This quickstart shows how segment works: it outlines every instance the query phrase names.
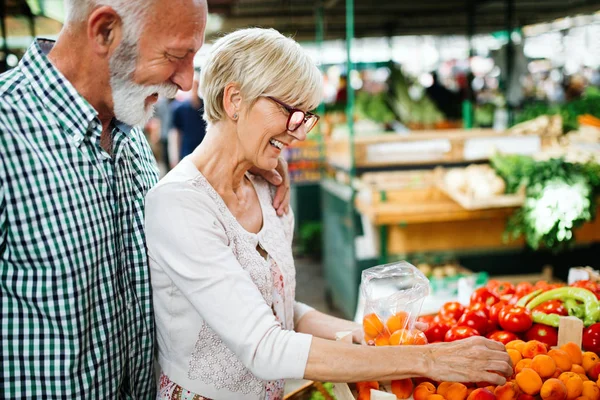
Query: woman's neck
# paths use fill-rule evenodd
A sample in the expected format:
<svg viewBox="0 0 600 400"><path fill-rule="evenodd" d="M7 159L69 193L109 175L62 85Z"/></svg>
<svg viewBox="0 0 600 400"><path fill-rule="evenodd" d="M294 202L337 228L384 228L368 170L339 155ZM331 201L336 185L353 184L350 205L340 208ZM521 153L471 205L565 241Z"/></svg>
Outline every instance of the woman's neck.
<svg viewBox="0 0 600 400"><path fill-rule="evenodd" d="M204 139L200 145L191 155L191 160L219 194L238 193L243 184L245 173L252 167L252 163L245 159L235 128L226 123L219 123L209 125Z"/></svg>

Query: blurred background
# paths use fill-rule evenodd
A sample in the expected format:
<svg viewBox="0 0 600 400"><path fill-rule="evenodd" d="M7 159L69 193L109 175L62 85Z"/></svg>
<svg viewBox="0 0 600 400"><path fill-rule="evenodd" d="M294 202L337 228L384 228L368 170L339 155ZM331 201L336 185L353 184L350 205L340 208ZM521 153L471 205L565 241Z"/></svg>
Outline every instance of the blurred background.
<svg viewBox="0 0 600 400"><path fill-rule="evenodd" d="M422 0L414 2L386 0L209 0L209 18L205 44L194 59L199 70L212 42L222 34L247 26L272 27L300 42L322 70L325 94L317 113L323 118L306 141L287 151L295 215L299 300L352 319L359 308L359 285L364 268L404 259L414 264L431 279L432 295L424 307L436 311L446 300L460 297L460 286L481 286L491 278L514 282L567 281L574 267L600 268L600 223L596 217L600 182L600 0ZM202 140L205 127L200 115L203 103L196 90L179 94L174 101L160 100L155 117L145 128L163 175ZM56 38L65 15L62 0L1 0L0 72L15 67L34 37Z"/></svg>

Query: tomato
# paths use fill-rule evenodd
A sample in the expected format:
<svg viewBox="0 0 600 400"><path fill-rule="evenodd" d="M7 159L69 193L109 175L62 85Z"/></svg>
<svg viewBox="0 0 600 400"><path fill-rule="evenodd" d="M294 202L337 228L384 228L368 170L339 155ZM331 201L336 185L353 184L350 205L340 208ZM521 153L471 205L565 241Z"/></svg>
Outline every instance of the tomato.
<svg viewBox="0 0 600 400"><path fill-rule="evenodd" d="M577 281L570 285L570 286L583 288L588 290L595 294L598 299L600 300L600 284L594 282L589 280L586 280L582 281Z"/></svg>
<svg viewBox="0 0 600 400"><path fill-rule="evenodd" d="M558 300L550 300L541 304L534 308L534 311L542 312L548 314L556 314L564 316L568 316L568 311L564 306L562 301Z"/></svg>
<svg viewBox="0 0 600 400"><path fill-rule="evenodd" d="M499 297L497 296L489 290L486 287L476 289L471 295L470 300L470 304L481 302L486 304L490 306L500 301Z"/></svg>
<svg viewBox="0 0 600 400"><path fill-rule="evenodd" d="M523 332L529 329L532 325L532 319L531 312L524 307L508 305L500 310L498 318L500 326L505 330L512 332Z"/></svg>
<svg viewBox="0 0 600 400"><path fill-rule="evenodd" d="M436 324L446 325L450 327L451 326L453 326L457 324L457 320L452 318L441 316L443 315L439 314L434 317L433 323Z"/></svg>
<svg viewBox="0 0 600 400"><path fill-rule="evenodd" d="M445 334L450 328L450 326L443 324L434 324L430 326L424 332L425 336L426 336L429 343L444 341Z"/></svg>
<svg viewBox="0 0 600 400"><path fill-rule="evenodd" d="M426 324L430 325L434 323L434 320L435 316L433 315L425 315L423 316L419 316L417 319L418 322L426 323Z"/></svg>
<svg viewBox="0 0 600 400"><path fill-rule="evenodd" d="M488 338L502 343L506 345L508 343L511 341L519 339L517 335L511 332L503 331L497 331L485 336Z"/></svg>
<svg viewBox="0 0 600 400"><path fill-rule="evenodd" d="M583 330L585 331L583 333L582 346L584 350L593 352L600 355L600 323L596 323Z"/></svg>
<svg viewBox="0 0 600 400"><path fill-rule="evenodd" d="M467 338L473 336L479 336L479 332L471 327L463 326L454 326L447 331L444 338L444 342L450 342Z"/></svg>
<svg viewBox="0 0 600 400"><path fill-rule="evenodd" d="M506 295L513 295L515 292L515 288L511 283L507 282L499 282L499 284L497 285L492 289L490 291L499 297L502 297Z"/></svg>
<svg viewBox="0 0 600 400"><path fill-rule="evenodd" d="M487 304L486 303L478 302L477 303L473 303L469 306L469 310L478 311L482 311L484 314L485 312L486 317L489 317L489 308Z"/></svg>
<svg viewBox="0 0 600 400"><path fill-rule="evenodd" d="M534 288L533 287L530 283L526 282L520 282L515 288L515 297L516 295L519 299L520 298L532 292L533 292Z"/></svg>
<svg viewBox="0 0 600 400"><path fill-rule="evenodd" d="M498 316L500 311L503 307L507 305L505 302L501 301L491 306L489 310L489 320L495 324L498 324Z"/></svg>
<svg viewBox="0 0 600 400"><path fill-rule="evenodd" d="M558 330L553 327L537 323L532 325L530 329L527 330L524 336L526 341L535 340L542 342L551 347L557 345L558 339Z"/></svg>
<svg viewBox="0 0 600 400"><path fill-rule="evenodd" d="M458 320L462 315L465 310L465 308L461 303L457 302L447 302L441 307L439 314L446 319L451 319Z"/></svg>
<svg viewBox="0 0 600 400"><path fill-rule="evenodd" d="M470 327L476 330L481 334L486 334L488 327L488 319L484 312L479 310L467 310L458 321L458 326L465 326Z"/></svg>

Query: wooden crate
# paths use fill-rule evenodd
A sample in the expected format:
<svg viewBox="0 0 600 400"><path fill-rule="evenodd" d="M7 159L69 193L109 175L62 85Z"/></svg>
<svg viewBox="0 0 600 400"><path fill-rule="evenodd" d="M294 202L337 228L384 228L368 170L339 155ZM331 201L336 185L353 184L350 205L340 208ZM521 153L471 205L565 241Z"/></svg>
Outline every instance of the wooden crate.
<svg viewBox="0 0 600 400"><path fill-rule="evenodd" d="M496 149L505 153L533 154L538 152L545 146L548 139L533 134L527 135L509 135L503 132L496 132L490 129L457 130L419 131L404 135L392 133L354 138L354 144L355 164L357 168L410 165L450 163L487 160ZM329 165L349 170L351 149L349 138L344 139L329 139L326 143L326 159Z"/></svg>

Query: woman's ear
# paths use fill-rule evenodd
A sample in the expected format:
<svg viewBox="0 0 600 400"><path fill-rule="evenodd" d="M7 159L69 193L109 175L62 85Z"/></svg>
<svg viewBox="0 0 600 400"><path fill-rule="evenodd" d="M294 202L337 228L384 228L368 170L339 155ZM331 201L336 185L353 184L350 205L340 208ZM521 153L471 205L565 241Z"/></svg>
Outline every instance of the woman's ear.
<svg viewBox="0 0 600 400"><path fill-rule="evenodd" d="M91 43L93 50L96 54L106 56L112 53L121 41L122 35L122 20L112 7L103 6L94 10L90 15L87 21L87 31L88 39Z"/></svg>
<svg viewBox="0 0 600 400"><path fill-rule="evenodd" d="M242 98L240 90L239 85L235 83L230 83L224 88L223 101L224 110L230 119L237 120L239 117L242 104Z"/></svg>

